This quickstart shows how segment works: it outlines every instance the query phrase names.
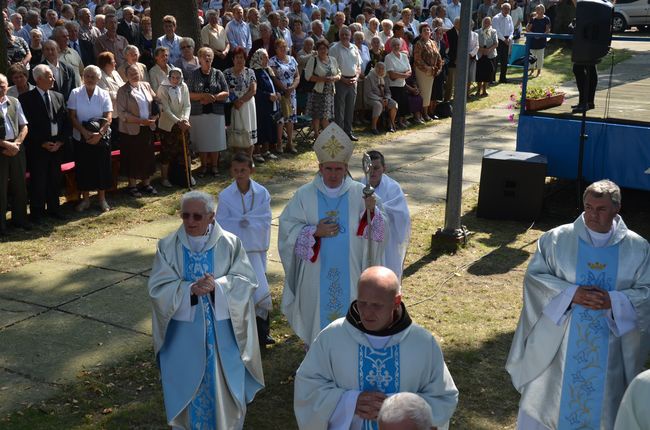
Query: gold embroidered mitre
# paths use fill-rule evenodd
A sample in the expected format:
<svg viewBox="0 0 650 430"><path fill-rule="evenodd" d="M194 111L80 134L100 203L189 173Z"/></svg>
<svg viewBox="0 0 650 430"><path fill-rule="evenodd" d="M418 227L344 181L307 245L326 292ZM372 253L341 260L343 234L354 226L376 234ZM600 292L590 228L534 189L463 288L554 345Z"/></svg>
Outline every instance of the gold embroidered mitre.
<svg viewBox="0 0 650 430"><path fill-rule="evenodd" d="M353 144L347 135L336 123L332 122L329 126L322 131L314 143L314 150L317 156L319 163L336 162L348 163L351 157L353 149Z"/></svg>

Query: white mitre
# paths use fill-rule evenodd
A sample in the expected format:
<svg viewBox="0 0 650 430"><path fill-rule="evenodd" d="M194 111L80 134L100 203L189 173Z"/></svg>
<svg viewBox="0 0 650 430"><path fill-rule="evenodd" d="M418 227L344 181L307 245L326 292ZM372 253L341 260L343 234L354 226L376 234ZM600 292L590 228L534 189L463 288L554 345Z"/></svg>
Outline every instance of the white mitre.
<svg viewBox="0 0 650 430"><path fill-rule="evenodd" d="M316 140L313 147L318 159L319 163L336 162L348 163L352 155L353 149L353 145L347 134L335 123L331 122L329 126L322 131Z"/></svg>

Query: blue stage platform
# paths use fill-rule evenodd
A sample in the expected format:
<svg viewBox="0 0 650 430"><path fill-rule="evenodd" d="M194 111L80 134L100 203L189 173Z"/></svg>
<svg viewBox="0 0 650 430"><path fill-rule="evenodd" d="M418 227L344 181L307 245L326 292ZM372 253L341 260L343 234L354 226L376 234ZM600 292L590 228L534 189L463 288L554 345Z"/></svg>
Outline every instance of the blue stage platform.
<svg viewBox="0 0 650 430"><path fill-rule="evenodd" d="M623 187L645 190L650 190L650 122L629 121L604 118L587 118L586 125L587 139L584 146L583 169L583 177L588 182L608 178ZM576 180L581 127L581 116L540 112L527 112L522 108L518 121L517 142L516 151L531 152L545 155L548 160L547 176ZM648 42L648 39L614 36L614 40L628 40ZM525 65L522 89L524 95L527 84L527 65ZM567 39L572 37L567 35L546 35L555 38ZM525 100L522 96L521 106L525 106ZM649 97L640 93L638 97ZM649 111L646 120L650 121ZM529 37L537 34L528 34Z"/></svg>

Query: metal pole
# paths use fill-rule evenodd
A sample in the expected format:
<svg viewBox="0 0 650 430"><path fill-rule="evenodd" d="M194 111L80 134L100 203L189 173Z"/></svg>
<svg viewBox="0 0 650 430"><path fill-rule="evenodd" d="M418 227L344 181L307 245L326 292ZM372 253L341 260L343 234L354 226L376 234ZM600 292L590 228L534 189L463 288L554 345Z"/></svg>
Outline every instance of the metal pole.
<svg viewBox="0 0 650 430"><path fill-rule="evenodd" d="M460 14L461 24L456 61L457 77L454 90L453 113L451 129L448 168L447 194L444 229L438 231L435 235L458 242L466 237L466 233L461 223L462 184L466 106L469 57L469 38L472 4L471 0L461 1L461 10Z"/></svg>
<svg viewBox="0 0 650 430"><path fill-rule="evenodd" d="M372 167L372 161L368 153L364 153L362 160L362 167L365 175L366 185L363 190L364 199L373 195L375 191L373 187L370 183L370 175ZM373 263L372 254L372 218L370 211L366 210L367 232L367 267L371 267ZM377 209L375 207L375 212Z"/></svg>

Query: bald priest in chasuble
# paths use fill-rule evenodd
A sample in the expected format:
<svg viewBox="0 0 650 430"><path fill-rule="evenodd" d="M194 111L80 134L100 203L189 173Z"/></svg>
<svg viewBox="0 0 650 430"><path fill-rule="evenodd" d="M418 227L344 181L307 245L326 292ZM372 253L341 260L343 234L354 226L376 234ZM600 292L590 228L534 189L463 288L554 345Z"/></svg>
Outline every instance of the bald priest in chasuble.
<svg viewBox="0 0 650 430"><path fill-rule="evenodd" d="M257 284L254 271L238 238L222 229L214 220L215 206L214 199L207 193L192 191L183 196L181 203L183 225L174 233L160 240L149 281L149 292L153 307L153 329L154 349L160 368L167 423L175 429L205 428L221 430L239 429L243 427L247 405L264 385L263 374L256 325L253 297Z"/></svg>
<svg viewBox="0 0 650 430"><path fill-rule="evenodd" d="M458 391L446 366L441 349L430 332L412 321L401 298L399 282L395 274L386 267L375 266L365 270L359 280L357 300L352 303L346 316L330 324L316 338L296 373L294 399L294 409L300 430L377 430L379 410L387 397L399 392L411 392L421 397L431 408L434 424L439 430L446 429L458 402Z"/></svg>
<svg viewBox="0 0 650 430"><path fill-rule="evenodd" d="M370 265L383 263L384 243L388 233L387 218L375 196L364 198L363 191L364 185L351 179L348 173L348 165L353 149L352 142L342 129L332 122L319 136L314 145L319 164L319 171L313 181L299 188L280 215L278 246L285 274L282 302L282 310L295 333L309 346L320 330L336 319L344 316L350 303L357 297L356 284L362 270ZM368 225L366 216L369 211L371 218L371 245L369 250L367 235Z"/></svg>
<svg viewBox="0 0 650 430"><path fill-rule="evenodd" d="M524 280L524 299L522 311L506 365L514 386L521 393L518 428L527 430L558 429L612 429L620 401L627 386L641 370L647 355L642 338L649 328L650 312L650 248L646 240L629 230L618 213L621 203L620 189L612 181L602 180L587 187L583 197L584 211L573 223L560 226L547 232L539 239L538 248L529 265Z"/></svg>

